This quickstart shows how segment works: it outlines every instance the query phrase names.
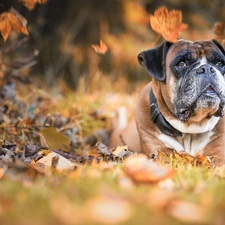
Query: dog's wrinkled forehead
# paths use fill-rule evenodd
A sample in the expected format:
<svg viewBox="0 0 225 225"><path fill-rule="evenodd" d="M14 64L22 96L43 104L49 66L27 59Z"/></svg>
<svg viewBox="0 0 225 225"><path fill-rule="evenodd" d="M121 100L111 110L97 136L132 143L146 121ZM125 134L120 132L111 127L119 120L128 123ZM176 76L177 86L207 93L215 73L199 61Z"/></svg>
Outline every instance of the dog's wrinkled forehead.
<svg viewBox="0 0 225 225"><path fill-rule="evenodd" d="M179 41L171 46L168 52L167 56L167 61L171 62L175 56L176 57L180 52L182 55L182 52L188 52L190 53L192 58L196 59L200 59L205 56L207 57L205 58L212 58L215 51L219 51L220 53L220 49L211 41L200 41L194 42L183 40L179 40Z"/></svg>

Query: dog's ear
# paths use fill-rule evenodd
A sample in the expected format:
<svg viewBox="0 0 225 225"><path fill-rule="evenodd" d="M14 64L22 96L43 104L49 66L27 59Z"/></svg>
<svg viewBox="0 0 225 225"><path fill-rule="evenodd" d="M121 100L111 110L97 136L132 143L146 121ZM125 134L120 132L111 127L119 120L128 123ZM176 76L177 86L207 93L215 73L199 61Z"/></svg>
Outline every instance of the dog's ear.
<svg viewBox="0 0 225 225"><path fill-rule="evenodd" d="M225 49L224 48L217 40L213 39L212 41L221 51L225 56Z"/></svg>
<svg viewBox="0 0 225 225"><path fill-rule="evenodd" d="M140 64L140 65L144 66L149 74L157 80L162 82L165 81L166 78L165 73L165 58L169 48L173 43L168 42L164 41L164 42L155 48L150 49L146 51L141 52L138 56L138 60Z"/></svg>

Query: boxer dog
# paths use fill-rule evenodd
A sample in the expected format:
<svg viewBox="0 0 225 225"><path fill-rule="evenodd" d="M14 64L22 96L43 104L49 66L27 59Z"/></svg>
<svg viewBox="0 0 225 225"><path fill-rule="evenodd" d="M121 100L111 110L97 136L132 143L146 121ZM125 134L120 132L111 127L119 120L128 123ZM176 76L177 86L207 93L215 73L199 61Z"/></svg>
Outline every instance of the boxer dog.
<svg viewBox="0 0 225 225"><path fill-rule="evenodd" d="M176 43L164 42L155 48L141 52L138 56L138 61L147 71L152 76L152 81L146 85L139 95L137 102L135 114L135 123L131 122L125 129L114 132L111 139L113 144L119 143L119 138L132 149L145 154L151 158L157 155L159 151L170 155L174 150L179 153L183 151L193 156L199 154L206 156L214 157L216 163L219 167L225 163L225 121L224 117L225 95L225 51L221 45L215 40L209 41L201 41L193 42L185 40L180 40Z"/></svg>

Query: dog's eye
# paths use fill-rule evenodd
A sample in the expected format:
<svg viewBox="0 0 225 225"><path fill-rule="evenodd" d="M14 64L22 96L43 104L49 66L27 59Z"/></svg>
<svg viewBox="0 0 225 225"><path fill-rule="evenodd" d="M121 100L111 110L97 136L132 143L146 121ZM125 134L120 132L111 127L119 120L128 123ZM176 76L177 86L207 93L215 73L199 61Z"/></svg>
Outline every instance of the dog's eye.
<svg viewBox="0 0 225 225"><path fill-rule="evenodd" d="M221 61L220 61L216 63L216 66L221 67L225 66L223 65L225 64Z"/></svg>
<svg viewBox="0 0 225 225"><path fill-rule="evenodd" d="M184 61L180 61L177 65L178 68L182 68L186 66L187 65Z"/></svg>

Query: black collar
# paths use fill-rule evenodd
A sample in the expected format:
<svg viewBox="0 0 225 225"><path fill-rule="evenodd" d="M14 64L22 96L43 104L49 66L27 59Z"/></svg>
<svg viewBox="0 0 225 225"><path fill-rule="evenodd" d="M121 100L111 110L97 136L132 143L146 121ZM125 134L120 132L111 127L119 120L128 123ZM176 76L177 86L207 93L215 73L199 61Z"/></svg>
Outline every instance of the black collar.
<svg viewBox="0 0 225 225"><path fill-rule="evenodd" d="M161 113L158 106L157 101L151 88L149 95L150 105L150 116L151 120L155 123L158 128L162 133L173 137L178 136L182 136L182 133L169 124L162 114Z"/></svg>

